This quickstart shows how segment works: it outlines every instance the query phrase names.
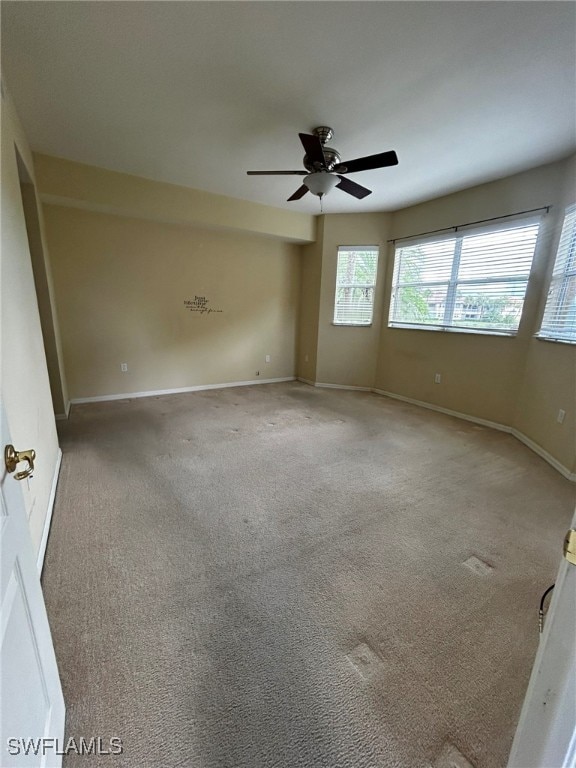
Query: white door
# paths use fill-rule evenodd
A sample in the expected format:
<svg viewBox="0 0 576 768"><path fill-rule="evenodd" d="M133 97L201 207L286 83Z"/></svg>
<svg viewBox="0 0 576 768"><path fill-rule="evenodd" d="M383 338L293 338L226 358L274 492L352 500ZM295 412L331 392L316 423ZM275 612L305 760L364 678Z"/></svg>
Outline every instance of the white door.
<svg viewBox="0 0 576 768"><path fill-rule="evenodd" d="M545 624L508 763L508 768L576 768L576 565L562 558ZM576 528L576 513L572 522L572 528ZM562 542L558 542L561 553Z"/></svg>
<svg viewBox="0 0 576 768"><path fill-rule="evenodd" d="M61 756L57 754L63 747L65 708L51 636L24 506L21 483L34 483L33 479L15 480L15 473L7 473L4 463L4 447L12 442L4 408L0 399L1 442L2 450L0 509L1 580L0 627L1 651L0 655L1 705L0 739L0 765L4 768L17 768L29 766L50 768L61 765ZM25 471L26 462L18 464L17 471ZM32 445L16 446L17 450L30 449Z"/></svg>

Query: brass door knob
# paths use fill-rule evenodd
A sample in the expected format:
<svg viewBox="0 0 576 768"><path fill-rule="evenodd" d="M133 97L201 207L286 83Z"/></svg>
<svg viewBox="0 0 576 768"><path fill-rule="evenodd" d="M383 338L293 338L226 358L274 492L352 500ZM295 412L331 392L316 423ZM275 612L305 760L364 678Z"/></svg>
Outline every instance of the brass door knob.
<svg viewBox="0 0 576 768"><path fill-rule="evenodd" d="M16 471L18 463L25 461L28 463L27 468L16 473L14 477L19 481L32 476L34 469L34 461L36 457L36 453L34 449L30 449L23 451L16 451L12 444L5 446L5 465L7 470L10 474Z"/></svg>

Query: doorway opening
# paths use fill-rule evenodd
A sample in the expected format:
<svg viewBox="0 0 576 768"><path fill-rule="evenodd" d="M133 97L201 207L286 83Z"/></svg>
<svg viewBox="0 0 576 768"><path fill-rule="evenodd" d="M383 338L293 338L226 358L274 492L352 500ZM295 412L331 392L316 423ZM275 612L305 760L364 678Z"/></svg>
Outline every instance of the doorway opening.
<svg viewBox="0 0 576 768"><path fill-rule="evenodd" d="M15 147L23 209L36 294L52 399L55 414L57 418L67 418L69 407L62 361L62 354L53 299L53 288L49 269L43 244L37 196L33 181L19 152Z"/></svg>

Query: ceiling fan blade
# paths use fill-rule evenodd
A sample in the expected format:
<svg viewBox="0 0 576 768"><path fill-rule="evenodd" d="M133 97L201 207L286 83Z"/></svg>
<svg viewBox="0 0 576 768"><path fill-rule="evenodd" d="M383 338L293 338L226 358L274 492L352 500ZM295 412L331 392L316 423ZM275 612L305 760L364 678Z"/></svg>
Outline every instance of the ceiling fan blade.
<svg viewBox="0 0 576 768"><path fill-rule="evenodd" d="M270 171L247 171L247 175L302 175L304 176L308 174L308 171L304 170L303 171L295 170L274 170Z"/></svg>
<svg viewBox="0 0 576 768"><path fill-rule="evenodd" d="M294 193L290 198L289 196L288 201L292 201L297 200L304 196L309 190L308 189L305 185L303 185Z"/></svg>
<svg viewBox="0 0 576 768"><path fill-rule="evenodd" d="M386 167L393 166L398 164L398 158L395 151L390 151L382 153L364 157L340 163L333 168L338 173L350 173Z"/></svg>
<svg viewBox="0 0 576 768"><path fill-rule="evenodd" d="M326 168L326 161L321 142L318 136L314 135L299 133L299 137L309 160L313 164L319 164L322 168Z"/></svg>
<svg viewBox="0 0 576 768"><path fill-rule="evenodd" d="M372 191L360 185L353 181L342 176L338 175L340 182L335 187L359 199L362 199L372 193Z"/></svg>

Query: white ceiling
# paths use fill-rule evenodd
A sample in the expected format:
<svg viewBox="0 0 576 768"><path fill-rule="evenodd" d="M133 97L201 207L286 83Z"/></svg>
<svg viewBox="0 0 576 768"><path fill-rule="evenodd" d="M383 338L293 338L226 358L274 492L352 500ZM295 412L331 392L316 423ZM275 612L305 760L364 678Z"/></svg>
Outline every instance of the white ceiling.
<svg viewBox="0 0 576 768"><path fill-rule="evenodd" d="M576 3L570 2L1 2L3 74L34 150L94 165L298 211L319 213L319 200L309 194L296 203L285 200L301 184L301 177L247 177L248 169L302 169L303 152L297 134L325 124L334 127L335 137L330 143L346 159L396 149L399 166L349 176L374 192L361 202L335 189L324 201L324 212L353 212L395 209L565 157L576 149Z"/></svg>

